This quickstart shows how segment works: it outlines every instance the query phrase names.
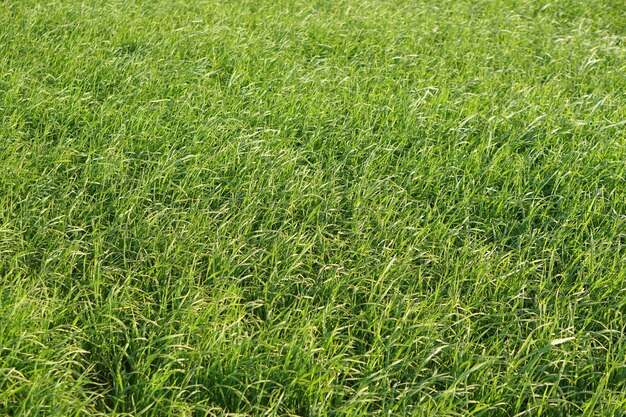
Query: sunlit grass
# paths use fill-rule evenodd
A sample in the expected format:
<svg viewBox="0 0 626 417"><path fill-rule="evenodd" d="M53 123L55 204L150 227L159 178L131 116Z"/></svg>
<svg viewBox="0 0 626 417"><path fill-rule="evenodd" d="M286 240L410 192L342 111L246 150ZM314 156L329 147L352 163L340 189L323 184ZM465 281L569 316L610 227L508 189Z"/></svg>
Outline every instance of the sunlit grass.
<svg viewBox="0 0 626 417"><path fill-rule="evenodd" d="M9 1L0 2L0 414L15 416L356 415L491 416L626 415L626 10L620 1L235 1Z"/></svg>

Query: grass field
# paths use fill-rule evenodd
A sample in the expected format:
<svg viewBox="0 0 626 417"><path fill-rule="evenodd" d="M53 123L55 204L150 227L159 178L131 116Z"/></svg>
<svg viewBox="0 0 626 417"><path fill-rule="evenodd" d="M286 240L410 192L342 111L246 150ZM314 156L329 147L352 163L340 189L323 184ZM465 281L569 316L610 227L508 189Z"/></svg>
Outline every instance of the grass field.
<svg viewBox="0 0 626 417"><path fill-rule="evenodd" d="M200 0L10 0L0 2L0 415L7 416L371 416L626 416L626 4L621 1L442 0L234 1Z"/></svg>

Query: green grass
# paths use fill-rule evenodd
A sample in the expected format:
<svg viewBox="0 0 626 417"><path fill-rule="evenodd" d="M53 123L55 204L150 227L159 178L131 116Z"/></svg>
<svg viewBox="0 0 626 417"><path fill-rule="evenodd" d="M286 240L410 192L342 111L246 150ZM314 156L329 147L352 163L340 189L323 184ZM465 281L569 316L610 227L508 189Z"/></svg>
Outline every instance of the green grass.
<svg viewBox="0 0 626 417"><path fill-rule="evenodd" d="M327 416L406 415L425 416L626 416L626 6L617 0L502 1L106 0L8 0L0 3L0 416L201 416L208 415Z"/></svg>

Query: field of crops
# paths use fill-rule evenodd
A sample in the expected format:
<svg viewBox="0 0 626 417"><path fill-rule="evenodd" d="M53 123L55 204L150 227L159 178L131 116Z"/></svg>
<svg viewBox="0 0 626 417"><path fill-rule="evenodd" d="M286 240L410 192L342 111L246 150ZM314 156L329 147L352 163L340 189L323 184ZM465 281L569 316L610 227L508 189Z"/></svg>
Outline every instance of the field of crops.
<svg viewBox="0 0 626 417"><path fill-rule="evenodd" d="M236 0L7 0L0 2L0 416L571 416L626 416L626 3L618 0Z"/></svg>

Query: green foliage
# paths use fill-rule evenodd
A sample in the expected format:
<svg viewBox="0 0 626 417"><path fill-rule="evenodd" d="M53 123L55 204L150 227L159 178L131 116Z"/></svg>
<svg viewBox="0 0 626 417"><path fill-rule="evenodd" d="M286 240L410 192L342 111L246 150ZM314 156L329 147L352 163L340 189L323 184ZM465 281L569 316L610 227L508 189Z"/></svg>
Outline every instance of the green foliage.
<svg viewBox="0 0 626 417"><path fill-rule="evenodd" d="M617 416L626 414L626 14L621 1L440 0L242 1L12 0L0 2L0 415L18 416L202 416L206 415L303 416L413 415L418 416Z"/></svg>

